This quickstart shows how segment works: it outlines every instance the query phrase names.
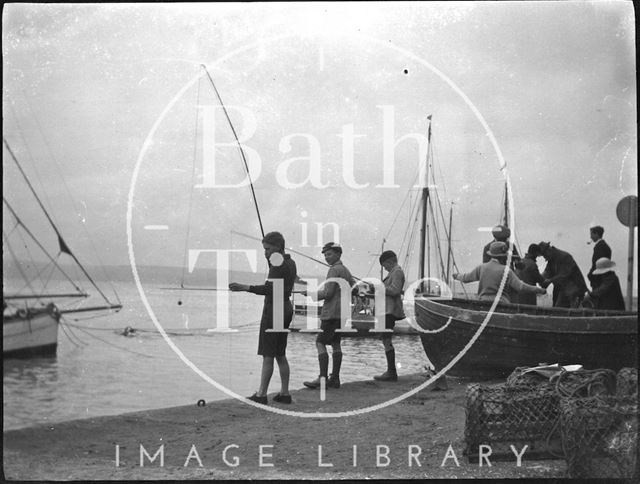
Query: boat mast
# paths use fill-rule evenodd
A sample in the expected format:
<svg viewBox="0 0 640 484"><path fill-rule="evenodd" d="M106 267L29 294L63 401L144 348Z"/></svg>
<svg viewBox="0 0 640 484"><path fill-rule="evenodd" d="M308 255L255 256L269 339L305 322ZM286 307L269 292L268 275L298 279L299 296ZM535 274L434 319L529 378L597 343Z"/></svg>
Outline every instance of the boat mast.
<svg viewBox="0 0 640 484"><path fill-rule="evenodd" d="M429 175L429 158L431 134L431 115L429 115L427 119L429 120L427 157L425 161L426 165L424 183L422 191L421 218L421 232L419 262L419 279L422 280L425 276L425 260L426 256L427 230L427 209L429 198L429 189L428 185ZM424 283L422 283L420 287L420 291L424 291Z"/></svg>
<svg viewBox="0 0 640 484"><path fill-rule="evenodd" d="M452 256L451 244L452 224L452 205L450 208L449 220L448 241L447 261L446 272L446 283L449 284L450 272L450 263Z"/></svg>
<svg viewBox="0 0 640 484"><path fill-rule="evenodd" d="M508 223L509 219L509 215L508 196L508 190L507 183L505 180L504 197L504 214L503 225L507 228L509 227Z"/></svg>

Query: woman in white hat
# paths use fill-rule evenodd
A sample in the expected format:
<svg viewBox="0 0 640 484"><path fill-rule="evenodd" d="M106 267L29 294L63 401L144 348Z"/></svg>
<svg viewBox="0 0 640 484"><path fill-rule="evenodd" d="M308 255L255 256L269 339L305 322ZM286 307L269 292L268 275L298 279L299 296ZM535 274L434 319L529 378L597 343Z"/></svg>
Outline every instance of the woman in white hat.
<svg viewBox="0 0 640 484"><path fill-rule="evenodd" d="M614 271L615 263L608 258L603 257L597 260L594 269L591 274L590 281L592 286L592 290L586 292L584 301L592 304L595 309L625 310L625 305L618 277Z"/></svg>

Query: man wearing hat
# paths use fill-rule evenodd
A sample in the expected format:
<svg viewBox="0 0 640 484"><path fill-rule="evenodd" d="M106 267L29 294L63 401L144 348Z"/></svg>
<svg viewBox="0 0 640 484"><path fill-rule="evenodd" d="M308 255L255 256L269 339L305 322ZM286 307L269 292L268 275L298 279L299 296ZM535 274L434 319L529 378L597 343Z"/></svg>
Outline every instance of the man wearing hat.
<svg viewBox="0 0 640 484"><path fill-rule="evenodd" d="M507 270L508 274L500 298L500 303L511 303L509 289L519 293L524 292L535 294L545 294L546 290L542 288L524 283L516 275L511 268L505 268L505 262L508 255L508 249L506 243L497 241L491 244L487 254L491 259L487 262L478 266L469 273L462 274L454 273L453 278L464 283L479 281L478 294L480 300L484 300L493 301L497 295L503 279L504 271Z"/></svg>
<svg viewBox="0 0 640 484"><path fill-rule="evenodd" d="M496 241L503 242L506 244L508 250L511 244L508 240L511 234L510 229L502 225L498 225L492 228L492 233L494 240L483 247L482 262L485 263L490 260L490 256L488 254L491 244ZM514 244L513 248L512 261L512 266L514 266L516 261L520 259L517 249ZM506 259L504 259L503 264L506 263Z"/></svg>
<svg viewBox="0 0 640 484"><path fill-rule="evenodd" d="M327 381L327 388L340 388L339 374L342 360L341 339L340 333L335 331L341 328L342 319L347 318L349 314L341 314L341 288L337 282L328 282L317 292L317 300L325 300L320 314L321 330L316 339L320 372L319 377L312 381L302 382L306 387L314 389L321 386L321 378L328 378L328 363L329 359L326 346L332 345L332 372ZM348 269L341 262L342 248L339 244L331 242L324 245L322 252L329 267L326 279L337 278L345 279L351 287L355 284L355 280ZM302 291L303 295L307 295L307 291Z"/></svg>
<svg viewBox="0 0 640 484"><path fill-rule="evenodd" d="M542 285L545 289L550 284L554 283L554 298L553 305L556 307L578 307L587 289L584 277L573 257L567 252L561 250L554 247L548 242L540 242L538 245L542 256L547 260L547 264L542 276L546 279Z"/></svg>
<svg viewBox="0 0 640 484"><path fill-rule="evenodd" d="M617 276L614 271L615 263L608 258L599 258L596 262L590 278L592 289L586 293L583 303L591 303L595 309L625 310L625 305L620 284Z"/></svg>
<svg viewBox="0 0 640 484"><path fill-rule="evenodd" d="M383 281L385 289L385 328L393 330L396 321L406 318L403 308L402 296L405 280L404 272L398 263L396 254L390 250L386 250L380 255L379 260L380 264L388 273ZM381 337L384 346L387 365L387 370L383 374L374 376L374 379L380 381L397 381L397 373L395 361L395 350L392 343L392 332L384 332Z"/></svg>

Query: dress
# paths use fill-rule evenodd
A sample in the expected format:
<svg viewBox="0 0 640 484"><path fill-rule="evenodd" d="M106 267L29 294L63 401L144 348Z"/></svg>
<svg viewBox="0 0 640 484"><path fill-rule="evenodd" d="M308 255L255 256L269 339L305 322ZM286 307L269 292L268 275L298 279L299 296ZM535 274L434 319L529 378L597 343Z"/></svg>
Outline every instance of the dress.
<svg viewBox="0 0 640 484"><path fill-rule="evenodd" d="M542 275L545 279L554 284L554 306L559 307L577 307L587 289L584 277L573 257L568 253L554 247L549 247L545 257L547 261L547 265Z"/></svg>
<svg viewBox="0 0 640 484"><path fill-rule="evenodd" d="M267 333L266 329L273 329L273 313L274 309L273 290L273 283L269 280L262 285L250 286L248 291L255 294L265 295L260 326L258 349L258 355L273 357L285 355L287 343L287 332L273 332ZM296 265L289 255L285 253L283 263L279 266L269 265L268 279L283 279L284 283L283 309L284 320L283 325L286 330L289 326L293 317L293 307L291 301L291 295L296 277L297 273Z"/></svg>

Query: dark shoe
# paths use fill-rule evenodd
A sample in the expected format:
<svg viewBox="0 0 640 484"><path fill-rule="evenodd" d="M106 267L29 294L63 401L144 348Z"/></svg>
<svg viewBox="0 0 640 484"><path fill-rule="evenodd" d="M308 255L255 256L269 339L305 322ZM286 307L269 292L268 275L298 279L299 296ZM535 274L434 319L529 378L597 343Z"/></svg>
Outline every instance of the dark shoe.
<svg viewBox="0 0 640 484"><path fill-rule="evenodd" d="M319 377L314 380L309 382L303 382L303 384L307 387L312 389L316 389L320 387L321 385L320 381L320 377Z"/></svg>
<svg viewBox="0 0 640 484"><path fill-rule="evenodd" d="M258 395L254 393L252 396L248 397L247 398L247 399L267 406L268 402L267 396L258 396Z"/></svg>
<svg viewBox="0 0 640 484"><path fill-rule="evenodd" d="M279 393L273 397L273 401L280 403L287 404L291 404L292 400L291 395L282 395Z"/></svg>
<svg viewBox="0 0 640 484"><path fill-rule="evenodd" d="M388 371L387 371L380 375L374 376L374 379L378 381L397 381L398 378L397 373L392 373Z"/></svg>
<svg viewBox="0 0 640 484"><path fill-rule="evenodd" d="M340 388L340 381L339 377L330 377L327 382L327 387L336 389Z"/></svg>

